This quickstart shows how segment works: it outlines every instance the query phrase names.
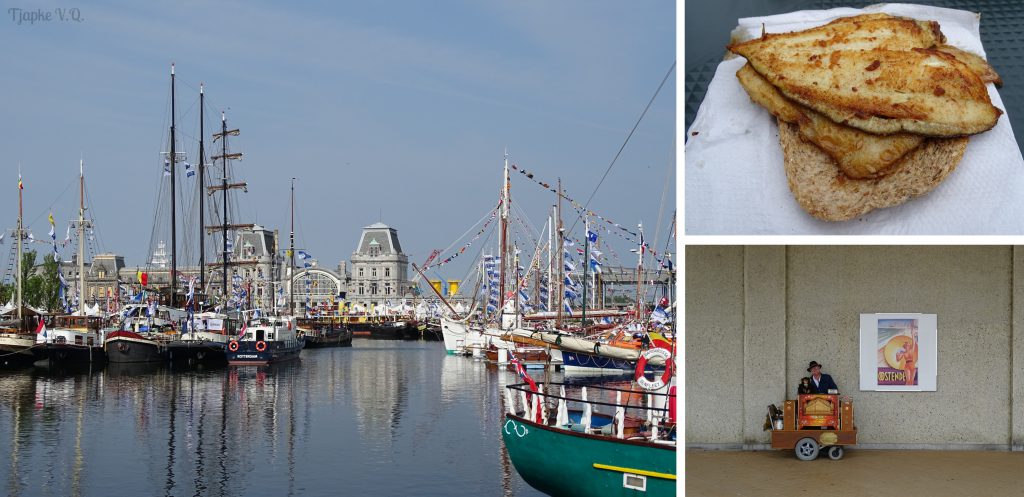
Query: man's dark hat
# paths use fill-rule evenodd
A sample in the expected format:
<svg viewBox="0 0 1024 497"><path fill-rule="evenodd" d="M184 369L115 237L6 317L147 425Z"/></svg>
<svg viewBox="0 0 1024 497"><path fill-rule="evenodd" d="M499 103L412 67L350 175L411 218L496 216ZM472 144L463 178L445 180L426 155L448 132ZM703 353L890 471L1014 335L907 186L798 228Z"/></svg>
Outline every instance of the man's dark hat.
<svg viewBox="0 0 1024 497"><path fill-rule="evenodd" d="M815 361L811 361L807 370L809 372L815 367L821 367L822 365Z"/></svg>

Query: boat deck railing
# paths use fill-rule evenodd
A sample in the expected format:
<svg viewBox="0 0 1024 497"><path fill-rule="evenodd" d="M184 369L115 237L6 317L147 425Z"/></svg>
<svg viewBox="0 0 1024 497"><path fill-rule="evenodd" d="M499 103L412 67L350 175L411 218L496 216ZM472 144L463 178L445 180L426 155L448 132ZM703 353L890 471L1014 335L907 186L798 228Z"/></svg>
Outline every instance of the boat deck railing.
<svg viewBox="0 0 1024 497"><path fill-rule="evenodd" d="M655 442L665 442L675 435L675 420L671 418L673 411L670 407L675 401L676 394L666 387L666 393L598 385L583 386L559 382L537 383L538 392L534 392L528 383L508 385L505 391L505 400L509 413L526 418L545 425L582 433L608 435L623 439L640 438ZM595 424L594 416L603 417L609 416L600 412L600 407L612 408L611 423ZM636 433L627 433L627 418L632 424ZM567 395L566 387L572 390L578 389L578 396ZM570 418L570 412L580 413L578 422ZM600 399L614 395L614 401ZM588 399L588 388L592 396Z"/></svg>

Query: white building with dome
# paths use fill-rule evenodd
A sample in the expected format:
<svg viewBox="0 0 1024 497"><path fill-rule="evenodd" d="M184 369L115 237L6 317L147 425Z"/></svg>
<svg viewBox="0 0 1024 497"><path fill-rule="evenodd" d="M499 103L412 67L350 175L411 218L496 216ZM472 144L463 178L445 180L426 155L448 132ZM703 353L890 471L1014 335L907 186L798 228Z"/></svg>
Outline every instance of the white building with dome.
<svg viewBox="0 0 1024 497"><path fill-rule="evenodd" d="M359 305L369 309L374 306L379 306L390 300L393 305L399 304L405 298L412 299L412 285L408 276L408 257L402 251L396 230L380 222L364 227L358 245L351 258L351 280L348 287L347 300L352 305Z"/></svg>

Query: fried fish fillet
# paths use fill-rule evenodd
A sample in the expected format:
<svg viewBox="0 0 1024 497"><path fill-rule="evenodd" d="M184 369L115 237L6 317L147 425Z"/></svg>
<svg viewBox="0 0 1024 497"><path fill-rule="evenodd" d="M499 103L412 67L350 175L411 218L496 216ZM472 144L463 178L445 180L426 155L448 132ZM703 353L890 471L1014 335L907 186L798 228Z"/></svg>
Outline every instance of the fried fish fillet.
<svg viewBox="0 0 1024 497"><path fill-rule="evenodd" d="M910 50L837 50L822 56L794 57L790 53L773 51L746 52L745 56L754 68L787 97L822 113L837 123L846 124L877 135L906 132L939 137L963 136L982 132L994 127L1002 112L992 105L985 85L978 75L952 55L933 49L914 48Z"/></svg>
<svg viewBox="0 0 1024 497"><path fill-rule="evenodd" d="M909 152L917 148L925 140L921 136L903 133L888 135L875 135L853 128L837 124L817 112L788 100L747 63L737 73L738 80L753 100L780 119L798 126L801 137L815 144L831 157L843 172L851 178L872 178L884 176Z"/></svg>
<svg viewBox="0 0 1024 497"><path fill-rule="evenodd" d="M993 83L1000 87L1003 85L1001 78L991 65L988 62L977 55L949 45L942 45L934 48L940 51L951 55L968 66L971 70L977 74L984 83Z"/></svg>
<svg viewBox="0 0 1024 497"><path fill-rule="evenodd" d="M874 49L907 50L914 48L929 48L944 43L945 39L940 30L939 24L934 21L921 21L884 14L868 14L837 19L826 25L802 31L777 34L763 34L760 38L740 43L733 44L728 47L732 52L750 59L749 54L764 53L787 54L791 56L801 55L806 58L812 55L826 55L837 50L869 50Z"/></svg>

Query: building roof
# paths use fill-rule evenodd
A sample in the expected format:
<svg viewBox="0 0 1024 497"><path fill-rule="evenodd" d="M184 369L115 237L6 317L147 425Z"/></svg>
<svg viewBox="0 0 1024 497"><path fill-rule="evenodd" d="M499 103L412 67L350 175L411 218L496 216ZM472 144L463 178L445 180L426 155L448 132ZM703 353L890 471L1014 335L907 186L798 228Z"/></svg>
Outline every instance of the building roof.
<svg viewBox="0 0 1024 497"><path fill-rule="evenodd" d="M386 225L380 222L378 222L363 228L359 243L355 252L356 255L368 255L370 252L370 247L379 247L382 255L404 255L397 235L397 230Z"/></svg>

